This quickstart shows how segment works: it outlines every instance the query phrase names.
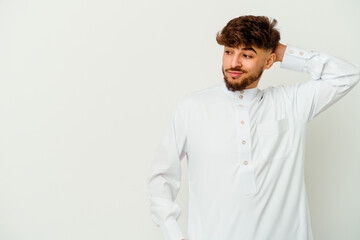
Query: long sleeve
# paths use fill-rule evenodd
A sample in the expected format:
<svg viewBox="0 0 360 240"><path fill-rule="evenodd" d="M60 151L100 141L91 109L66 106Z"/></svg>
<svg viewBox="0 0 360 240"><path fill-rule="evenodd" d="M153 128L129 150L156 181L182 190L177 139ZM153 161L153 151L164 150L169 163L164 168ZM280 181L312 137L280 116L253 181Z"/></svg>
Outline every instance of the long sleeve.
<svg viewBox="0 0 360 240"><path fill-rule="evenodd" d="M180 240L185 238L182 233L177 221L177 220L181 213L181 209L174 201L180 188L181 182L181 161L186 153L186 125L181 112L181 106L180 101L173 112L171 121L164 134L156 155L153 161L149 177L148 178L148 189L147 193L150 200L150 211L152 219L161 229L164 240Z"/></svg>
<svg viewBox="0 0 360 240"><path fill-rule="evenodd" d="M301 72L309 73L312 77L314 81L310 81L298 83L291 89L293 98L292 101L294 113L297 117L305 121L309 121L325 110L345 95L359 82L360 68L339 58L318 52L302 50L290 45L287 45L281 66L283 68Z"/></svg>

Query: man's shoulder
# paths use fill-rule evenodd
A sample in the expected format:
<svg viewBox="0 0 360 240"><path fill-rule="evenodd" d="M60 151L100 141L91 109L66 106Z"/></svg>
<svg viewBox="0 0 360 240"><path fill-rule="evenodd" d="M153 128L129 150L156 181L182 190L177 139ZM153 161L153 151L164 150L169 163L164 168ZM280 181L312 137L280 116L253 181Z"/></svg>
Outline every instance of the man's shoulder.
<svg viewBox="0 0 360 240"><path fill-rule="evenodd" d="M265 97L284 97L290 99L291 99L294 91L294 85L278 85L276 86L270 86L265 88L261 90L263 93Z"/></svg>
<svg viewBox="0 0 360 240"><path fill-rule="evenodd" d="M189 92L181 97L180 98L177 102L176 107L178 110L184 114L188 114L192 112L196 112L200 109L205 106L208 106L212 101L216 101L217 97L218 95L219 97L219 92L221 91L220 84L216 84L218 85L213 85L209 87Z"/></svg>

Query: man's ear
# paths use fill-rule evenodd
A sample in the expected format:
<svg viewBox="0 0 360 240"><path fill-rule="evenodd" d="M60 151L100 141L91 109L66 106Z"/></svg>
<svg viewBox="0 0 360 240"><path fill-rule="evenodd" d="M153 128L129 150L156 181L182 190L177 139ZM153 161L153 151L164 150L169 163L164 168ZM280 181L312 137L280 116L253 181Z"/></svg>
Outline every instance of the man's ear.
<svg viewBox="0 0 360 240"><path fill-rule="evenodd" d="M271 53L267 58L265 66L265 70L266 69L272 68L271 67L275 61L276 59L276 55L275 53Z"/></svg>

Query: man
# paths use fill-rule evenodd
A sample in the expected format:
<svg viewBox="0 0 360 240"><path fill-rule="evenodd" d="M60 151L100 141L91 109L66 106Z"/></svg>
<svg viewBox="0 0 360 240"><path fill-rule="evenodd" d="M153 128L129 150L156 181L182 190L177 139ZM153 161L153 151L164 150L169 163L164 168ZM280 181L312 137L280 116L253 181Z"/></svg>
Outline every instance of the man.
<svg viewBox="0 0 360 240"><path fill-rule="evenodd" d="M177 105L170 124L165 133L152 166L148 184L148 193L151 203L151 214L153 221L161 228L164 240L180 240L185 238L177 223L180 212L179 206L174 202L181 184L181 161L186 154L188 163L189 199L188 240L313 240L304 179L304 164L306 125L312 119L337 101L352 89L359 80L360 68L340 59L317 52L303 50L292 46L279 43L280 33L275 29L276 21L262 16L241 16L230 21L218 35L216 39L219 44L224 46L223 67L224 80L221 84L188 95L182 98ZM311 74L313 80L289 86L270 87L263 90L257 88L263 71L270 68L276 62L281 62L281 67Z"/></svg>

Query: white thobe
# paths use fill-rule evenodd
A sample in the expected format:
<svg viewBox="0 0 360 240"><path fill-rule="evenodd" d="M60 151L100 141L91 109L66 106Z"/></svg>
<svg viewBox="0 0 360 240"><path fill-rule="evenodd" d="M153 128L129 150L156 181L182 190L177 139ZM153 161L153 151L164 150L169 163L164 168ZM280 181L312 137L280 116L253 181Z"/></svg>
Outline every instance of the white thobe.
<svg viewBox="0 0 360 240"><path fill-rule="evenodd" d="M311 74L313 80L288 86L269 87L263 90L256 88L233 92L228 90L223 81L218 85L189 94L181 98L174 110L170 124L166 130L154 159L148 180L148 194L151 204L151 215L154 222L161 228L164 240L180 240L184 238L191 240L313 240L304 177L305 140L307 123L350 91L359 80L360 68L339 58L313 51L307 51L288 45L280 67ZM189 193L188 234L186 238L177 222L181 212L180 207L174 202L181 184L181 160L187 156Z"/></svg>

